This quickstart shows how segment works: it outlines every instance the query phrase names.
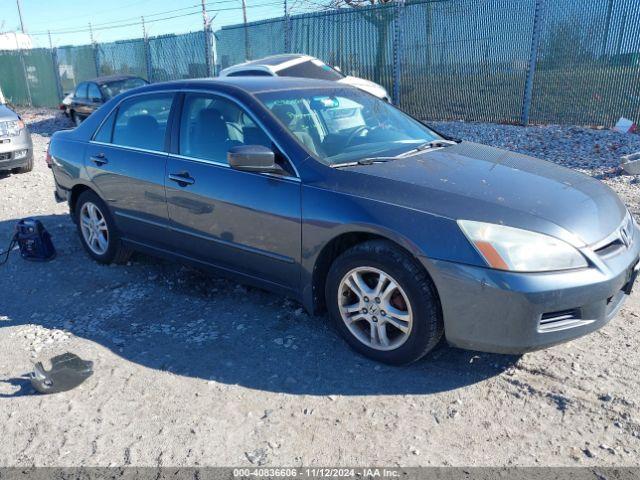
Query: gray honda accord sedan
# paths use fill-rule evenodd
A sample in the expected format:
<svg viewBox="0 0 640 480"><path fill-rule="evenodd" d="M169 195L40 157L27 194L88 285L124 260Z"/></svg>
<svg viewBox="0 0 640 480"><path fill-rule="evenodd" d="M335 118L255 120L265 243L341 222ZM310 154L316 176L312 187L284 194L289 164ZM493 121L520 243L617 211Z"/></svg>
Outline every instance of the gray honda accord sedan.
<svg viewBox="0 0 640 480"><path fill-rule="evenodd" d="M129 91L109 101L75 130L58 132L52 137L48 158L55 178L57 199L68 202L84 248L98 263L123 262L135 250L174 259L299 299L309 312L327 311L338 331L354 349L377 360L398 365L417 360L434 347L443 335L451 345L484 351L514 353L542 348L584 335L605 325L621 307L637 276L640 247L637 224L614 192L598 180L536 158L445 137L387 103L357 89L328 82L294 78L242 77L213 80L194 80L151 85Z"/></svg>

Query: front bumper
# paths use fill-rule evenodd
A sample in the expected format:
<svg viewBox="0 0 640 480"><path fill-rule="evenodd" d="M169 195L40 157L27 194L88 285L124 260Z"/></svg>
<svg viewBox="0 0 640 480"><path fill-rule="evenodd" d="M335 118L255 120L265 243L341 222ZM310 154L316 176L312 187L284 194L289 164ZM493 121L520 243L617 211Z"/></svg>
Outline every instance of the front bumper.
<svg viewBox="0 0 640 480"><path fill-rule="evenodd" d="M15 156L14 152L10 152L0 153L0 171L7 170L11 170L15 168L23 167L27 165L31 159L33 154L32 150L29 149L25 157L18 159L14 158Z"/></svg>
<svg viewBox="0 0 640 480"><path fill-rule="evenodd" d="M26 128L24 128L18 137L0 138L0 171L13 169L26 166L33 157L33 149L30 135ZM16 158L16 152L23 151L23 149L27 151L25 156L21 158Z"/></svg>
<svg viewBox="0 0 640 480"><path fill-rule="evenodd" d="M440 296L447 341L454 346L463 348L496 353L522 353L543 348L574 339L599 329L612 319L628 297L622 290L628 286L633 269L637 266L640 253L640 231L636 230L632 245L614 258L607 259L605 268L587 268L573 271L525 274L507 272L437 260L430 260L430 270Z"/></svg>

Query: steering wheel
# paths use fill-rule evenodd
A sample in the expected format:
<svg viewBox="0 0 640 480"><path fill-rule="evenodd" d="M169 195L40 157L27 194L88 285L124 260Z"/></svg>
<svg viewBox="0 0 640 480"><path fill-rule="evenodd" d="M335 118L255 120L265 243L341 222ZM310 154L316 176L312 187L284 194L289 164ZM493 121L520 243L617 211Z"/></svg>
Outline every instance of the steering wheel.
<svg viewBox="0 0 640 480"><path fill-rule="evenodd" d="M370 127L366 125L362 125L358 127L349 135L349 136L345 144L345 147L349 147L356 137L366 130L370 132L371 131L379 127Z"/></svg>

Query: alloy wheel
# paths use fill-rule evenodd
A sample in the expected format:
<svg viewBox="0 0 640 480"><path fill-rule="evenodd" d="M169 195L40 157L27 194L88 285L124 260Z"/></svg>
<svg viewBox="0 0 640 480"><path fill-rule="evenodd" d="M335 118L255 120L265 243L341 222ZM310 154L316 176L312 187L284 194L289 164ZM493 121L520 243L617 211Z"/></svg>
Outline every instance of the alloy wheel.
<svg viewBox="0 0 640 480"><path fill-rule="evenodd" d="M346 274L341 281L338 290L338 299L339 310L343 321L348 329L360 342L373 349L387 351L396 349L405 343L410 335L413 324L413 316L410 302L407 295L397 281L384 271L373 267L359 267L353 269Z"/></svg>
<svg viewBox="0 0 640 480"><path fill-rule="evenodd" d="M80 213L80 226L84 241L94 254L99 255L104 255L108 249L109 245L109 233L105 218L103 214L97 206L91 202L85 202L82 207Z"/></svg>

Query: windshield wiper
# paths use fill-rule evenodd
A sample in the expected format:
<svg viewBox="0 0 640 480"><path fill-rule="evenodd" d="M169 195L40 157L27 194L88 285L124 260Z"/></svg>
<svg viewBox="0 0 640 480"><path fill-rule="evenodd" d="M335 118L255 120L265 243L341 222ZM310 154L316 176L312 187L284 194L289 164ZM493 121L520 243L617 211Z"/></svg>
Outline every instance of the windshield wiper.
<svg viewBox="0 0 640 480"><path fill-rule="evenodd" d="M436 140L431 140L420 145L410 150L399 155L394 158L404 158L428 149L433 148L441 148L450 146L458 144L456 142L451 140L443 139L438 139Z"/></svg>
<svg viewBox="0 0 640 480"><path fill-rule="evenodd" d="M446 139L439 139L435 140L432 140L425 142L410 150L396 156L387 156L369 157L350 162L332 164L331 167L336 168L364 165L370 165L374 163L382 163L404 158L408 157L428 149L448 147L457 144L457 142Z"/></svg>
<svg viewBox="0 0 640 480"><path fill-rule="evenodd" d="M360 159L356 161L342 163L332 164L331 167L336 168L363 165L370 165L376 163L383 163L395 160L398 157L368 157L366 158Z"/></svg>

